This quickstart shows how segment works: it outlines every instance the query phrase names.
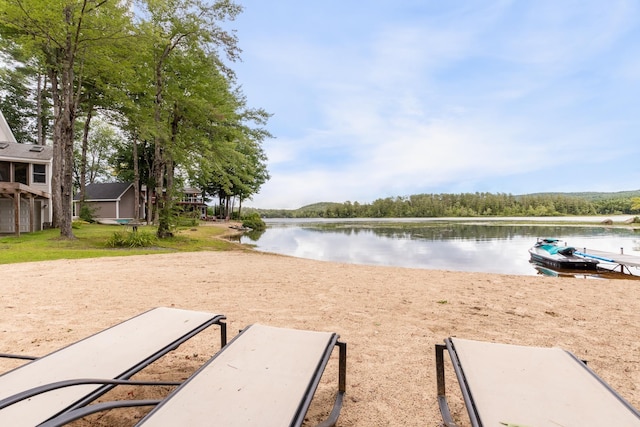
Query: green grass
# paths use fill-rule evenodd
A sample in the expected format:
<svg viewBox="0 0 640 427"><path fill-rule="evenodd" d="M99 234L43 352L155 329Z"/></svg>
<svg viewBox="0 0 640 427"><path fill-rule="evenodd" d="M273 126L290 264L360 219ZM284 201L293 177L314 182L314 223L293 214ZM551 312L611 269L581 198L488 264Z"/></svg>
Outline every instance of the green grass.
<svg viewBox="0 0 640 427"><path fill-rule="evenodd" d="M0 237L0 264L4 264L33 261L123 256L177 252L216 251L238 249L238 244L218 238L225 232L225 228L210 226L183 227L174 232L174 237L155 241L151 247L115 248L108 246L109 241L117 233L130 233L131 229L121 226L90 224L83 224L78 226L74 225L73 231L76 238L71 240L60 238L60 231L56 229L45 230L32 233L23 233L18 237L7 235ZM142 226L138 228L139 233L155 234L156 228L152 226Z"/></svg>

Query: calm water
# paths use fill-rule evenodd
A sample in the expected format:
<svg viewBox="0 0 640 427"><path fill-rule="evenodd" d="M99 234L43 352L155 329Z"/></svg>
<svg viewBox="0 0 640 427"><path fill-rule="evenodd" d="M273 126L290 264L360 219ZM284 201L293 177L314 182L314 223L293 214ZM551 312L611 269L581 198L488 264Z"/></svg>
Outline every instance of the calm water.
<svg viewBox="0 0 640 427"><path fill-rule="evenodd" d="M417 268L529 275L541 274L529 261L528 249L533 245L538 237L557 237L575 247L601 250L619 253L622 247L625 254L640 256L640 231L635 231L630 227L606 227L598 225L588 226L574 224L581 218L564 218L561 225L549 224L548 219L505 219L456 219L330 220L267 220L268 229L260 234L249 234L241 237L242 243L255 245L257 250L313 259L360 264L394 266ZM640 275L640 270L632 268L633 275ZM617 223L627 218L612 218ZM591 216L589 222L598 221Z"/></svg>

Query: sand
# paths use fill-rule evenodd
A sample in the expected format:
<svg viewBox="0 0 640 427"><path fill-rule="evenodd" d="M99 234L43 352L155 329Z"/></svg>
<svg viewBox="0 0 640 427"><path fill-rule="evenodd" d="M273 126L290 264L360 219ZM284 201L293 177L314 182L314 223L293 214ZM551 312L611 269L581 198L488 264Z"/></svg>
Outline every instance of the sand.
<svg viewBox="0 0 640 427"><path fill-rule="evenodd" d="M437 426L441 423L436 397L434 345L449 336L517 344L562 347L589 361L589 366L635 407L640 407L640 282L628 280L596 280L506 275L367 266L325 262L240 250L236 251L165 254L81 260L66 260L3 265L0 283L0 351L40 356L151 308L165 306L222 313L227 317L230 338L248 324L261 323L275 326L338 332L348 346L347 393L338 426ZM184 379L218 350L218 332L211 329L139 374L137 378ZM337 369L333 359L328 367L308 415L310 426L327 414L332 401ZM74 425L129 426L146 411L126 409L99 415ZM468 424L455 378L448 366L448 390L453 417L463 426ZM166 393L165 389L153 391L136 389L111 393L117 397L143 397ZM19 363L0 360L0 370L5 371Z"/></svg>

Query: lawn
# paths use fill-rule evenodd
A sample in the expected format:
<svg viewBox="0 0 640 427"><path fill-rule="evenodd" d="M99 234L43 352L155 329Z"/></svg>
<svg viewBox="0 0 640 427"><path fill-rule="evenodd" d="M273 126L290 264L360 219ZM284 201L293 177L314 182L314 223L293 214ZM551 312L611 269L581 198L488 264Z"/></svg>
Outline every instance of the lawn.
<svg viewBox="0 0 640 427"><path fill-rule="evenodd" d="M122 256L162 253L203 251L207 250L214 251L238 249L239 245L223 238L229 231L229 225L221 223L179 228L174 231L174 237L160 240L155 239L156 228L152 226L144 226L138 227L138 236L152 242L147 247L113 247L109 245L110 241L118 240L113 237L136 237L131 228L123 226L88 224L74 225L73 231L76 238L71 240L60 238L60 230L52 229L31 233L24 233L17 237L9 235L0 236L0 264L34 261Z"/></svg>

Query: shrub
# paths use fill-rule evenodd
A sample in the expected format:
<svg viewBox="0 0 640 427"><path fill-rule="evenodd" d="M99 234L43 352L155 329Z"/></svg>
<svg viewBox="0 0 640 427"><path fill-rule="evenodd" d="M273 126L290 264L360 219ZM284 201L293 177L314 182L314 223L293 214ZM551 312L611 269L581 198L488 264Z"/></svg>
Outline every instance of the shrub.
<svg viewBox="0 0 640 427"><path fill-rule="evenodd" d="M93 223L94 222L95 208L93 208L86 203L83 203L78 216L79 216L80 219L89 223Z"/></svg>
<svg viewBox="0 0 640 427"><path fill-rule="evenodd" d="M127 247L131 248L138 247L146 247L154 245L158 239L152 234L147 232L119 231L114 233L106 242L107 246L115 248L118 247Z"/></svg>
<svg viewBox="0 0 640 427"><path fill-rule="evenodd" d="M199 218L195 218L186 216L181 216L176 219L176 222L177 226L182 227L189 227L198 226L200 222Z"/></svg>
<svg viewBox="0 0 640 427"><path fill-rule="evenodd" d="M261 231L266 229L266 225L265 223L257 212L254 212L244 217L242 222L242 226L247 228L251 228L252 230Z"/></svg>

